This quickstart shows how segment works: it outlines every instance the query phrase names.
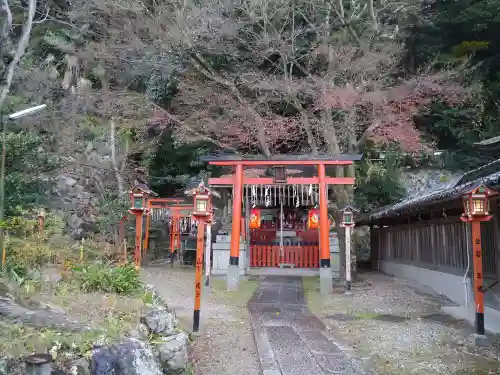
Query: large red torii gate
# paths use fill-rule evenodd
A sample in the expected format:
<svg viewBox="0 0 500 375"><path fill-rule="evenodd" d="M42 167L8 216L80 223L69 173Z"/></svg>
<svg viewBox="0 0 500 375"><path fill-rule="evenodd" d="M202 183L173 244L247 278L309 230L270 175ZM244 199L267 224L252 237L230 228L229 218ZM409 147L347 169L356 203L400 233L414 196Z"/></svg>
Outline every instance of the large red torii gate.
<svg viewBox="0 0 500 375"><path fill-rule="evenodd" d="M326 177L326 166L343 166L352 165L354 161L358 161L362 158L361 154L354 155L342 154L333 156L325 155L318 156L294 155L280 155L270 159L259 156L247 157L236 155L204 156L200 160L215 166L235 167L235 174L229 177L213 178L208 179L209 185L233 185L232 229L231 234L229 267L227 278L227 290L238 290L239 268L239 247L241 228L243 190L244 184L262 184L266 185L281 184L319 184L319 206L320 216L319 220L320 282L321 293L326 294L332 292L332 274L330 262L327 185L353 185L356 180L352 177ZM290 165L317 166L317 175L312 177L287 177L285 168ZM244 177L244 167L274 167L274 177L266 177L254 178Z"/></svg>

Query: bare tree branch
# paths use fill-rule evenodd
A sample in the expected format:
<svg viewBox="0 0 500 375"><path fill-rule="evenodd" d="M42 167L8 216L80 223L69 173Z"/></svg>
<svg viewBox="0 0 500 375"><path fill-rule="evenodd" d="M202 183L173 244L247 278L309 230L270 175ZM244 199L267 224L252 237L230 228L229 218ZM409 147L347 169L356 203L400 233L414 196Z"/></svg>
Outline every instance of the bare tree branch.
<svg viewBox="0 0 500 375"><path fill-rule="evenodd" d="M0 108L2 108L11 86L17 65L23 56L28 45L33 23L33 19L36 12L36 0L28 0L28 10L27 17L24 24L22 34L20 38L12 61L8 64L5 75L0 83ZM4 8L8 9L7 0L2 0ZM10 14L9 10L6 14Z"/></svg>

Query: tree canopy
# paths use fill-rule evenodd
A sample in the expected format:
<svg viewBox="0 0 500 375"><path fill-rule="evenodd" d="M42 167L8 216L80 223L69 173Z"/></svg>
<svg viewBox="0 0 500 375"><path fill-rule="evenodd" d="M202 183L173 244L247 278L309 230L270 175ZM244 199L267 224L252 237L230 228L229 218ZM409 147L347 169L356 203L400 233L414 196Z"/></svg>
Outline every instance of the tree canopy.
<svg viewBox="0 0 500 375"><path fill-rule="evenodd" d="M51 136L45 151L71 161L76 151L95 172L102 193L116 187L120 192L134 177L136 168L147 169L152 186L162 194L173 194L190 175L196 175L206 167L197 161L200 154L221 150L228 152L272 154L294 152L313 153L364 152L368 155L396 143L399 151L418 157L437 148L448 150L455 164L447 163L448 168L473 168L485 158L472 148L474 142L498 133L499 78L498 73L498 3L492 0L437 1L420 3L383 0L322 1L266 0L161 2L121 0L75 0L70 3L53 0L38 1L33 15L28 1L2 0L0 10L6 17L0 28L2 89L6 88L9 73L31 13L30 42L19 61L1 111L43 100L51 107L42 120L24 120L20 125L25 131ZM386 204L404 194L397 183L398 169L368 159L358 168L337 169L337 175L357 175L367 186L356 186L359 202ZM102 144L112 147L107 166L98 165L91 156ZM353 199L351 189L339 190L334 198L340 203ZM376 197L377 186L388 186L395 183L384 198Z"/></svg>

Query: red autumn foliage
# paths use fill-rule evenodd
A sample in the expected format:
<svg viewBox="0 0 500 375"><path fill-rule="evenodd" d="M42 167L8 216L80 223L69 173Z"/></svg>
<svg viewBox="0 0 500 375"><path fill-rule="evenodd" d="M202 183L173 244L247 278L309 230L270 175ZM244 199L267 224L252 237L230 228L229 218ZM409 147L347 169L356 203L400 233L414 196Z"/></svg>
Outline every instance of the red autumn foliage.
<svg viewBox="0 0 500 375"><path fill-rule="evenodd" d="M417 152L429 150L433 145L427 144L422 144L420 131L414 127L413 117L421 108L437 99L453 104L466 100L468 96L468 90L443 76L435 76L420 76L409 81L405 81L389 88L369 91L363 88L343 87L326 91L319 102L319 106L324 108L341 110L350 117L355 127L363 127L365 131L370 131L369 138L383 142L394 141L398 142L404 151Z"/></svg>

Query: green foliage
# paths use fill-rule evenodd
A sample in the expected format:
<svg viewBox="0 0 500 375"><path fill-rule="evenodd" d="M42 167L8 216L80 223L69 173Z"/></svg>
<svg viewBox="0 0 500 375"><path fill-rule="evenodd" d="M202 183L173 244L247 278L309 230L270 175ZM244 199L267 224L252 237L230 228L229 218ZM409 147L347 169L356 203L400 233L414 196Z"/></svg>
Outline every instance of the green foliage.
<svg viewBox="0 0 500 375"><path fill-rule="evenodd" d="M52 261L66 251L57 245L53 238L62 238L62 233L65 225L59 216L49 212L45 214L45 224L43 233L38 233L38 225L37 216L38 210L29 210L16 207L14 215L7 218L2 225L6 232L6 268L8 273L22 278L26 278L30 272L39 269L47 263Z"/></svg>
<svg viewBox="0 0 500 375"><path fill-rule="evenodd" d="M50 181L42 174L54 169L56 162L43 152L42 146L45 139L35 134L27 132L7 132L6 139L5 212L7 216L16 214L16 208L20 206L26 208L30 208L34 207L38 204L43 204L47 198L47 192L50 191Z"/></svg>
<svg viewBox="0 0 500 375"><path fill-rule="evenodd" d="M399 153L399 150L394 145L381 149L371 144L365 151L363 161L357 165L356 171L355 204L362 212L369 212L375 209L391 204L405 196L406 192L401 182L401 169L403 165L404 159ZM386 157L382 160L370 161L378 155L379 151L386 151Z"/></svg>
<svg viewBox="0 0 500 375"><path fill-rule="evenodd" d="M171 101L176 94L177 90L178 81L172 77L168 77L163 74L155 74L155 73L150 76L146 85L146 96L151 100L165 108L170 107Z"/></svg>
<svg viewBox="0 0 500 375"><path fill-rule="evenodd" d="M215 146L211 143L205 142L201 142L185 144L175 144L172 132L171 130L165 130L164 134L154 155L151 155L151 161L149 165L149 171L151 178L150 187L161 196L170 196L174 194L183 187L190 177L198 175L207 168L205 164L199 161L200 156L211 154L215 150ZM210 171L214 177L220 173L220 168L211 168Z"/></svg>
<svg viewBox="0 0 500 375"><path fill-rule="evenodd" d="M461 57L473 55L480 51L486 51L488 48L490 43L487 41L463 41L452 49L454 56Z"/></svg>
<svg viewBox="0 0 500 375"><path fill-rule="evenodd" d="M468 170L476 168L493 160L494 156L481 153L474 147L474 143L486 138L492 137L497 135L500 128L497 128L494 123L480 120L480 112L478 115L478 108L470 105L456 106L451 106L441 103L433 103L422 112L415 117L415 121L418 127L423 130L429 139L433 141L438 149L446 150L443 160L443 167L450 170Z"/></svg>
<svg viewBox="0 0 500 375"><path fill-rule="evenodd" d="M130 202L127 195L121 196L116 191L106 190L101 196L96 205L96 211L98 230L105 235L110 235L116 232L119 224L123 217L127 215L127 212L130 207Z"/></svg>
<svg viewBox="0 0 500 375"><path fill-rule="evenodd" d="M406 44L407 50L406 69L413 72L426 68L430 65L447 65L469 61L477 68L468 78L469 84L480 87L472 101L460 107L453 107L443 103L434 103L417 117L418 125L428 133L440 149L448 150L444 163L444 168L466 170L477 167L488 162L489 156L478 153L473 147L473 143L500 134L500 76L498 72L500 65L500 39L497 34L500 27L500 2L493 0L462 0L454 1L438 0L424 11L423 21L411 27Z"/></svg>
<svg viewBox="0 0 500 375"><path fill-rule="evenodd" d="M100 292L122 294L131 294L137 292L140 288L142 284L139 278L139 273L133 264L128 264L117 266L100 262L94 262L89 264L75 265L72 266L72 271L76 281L78 282L83 292Z"/></svg>

